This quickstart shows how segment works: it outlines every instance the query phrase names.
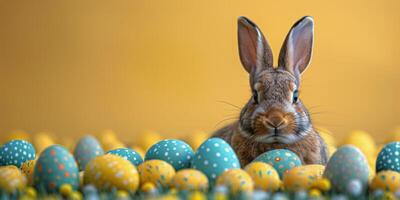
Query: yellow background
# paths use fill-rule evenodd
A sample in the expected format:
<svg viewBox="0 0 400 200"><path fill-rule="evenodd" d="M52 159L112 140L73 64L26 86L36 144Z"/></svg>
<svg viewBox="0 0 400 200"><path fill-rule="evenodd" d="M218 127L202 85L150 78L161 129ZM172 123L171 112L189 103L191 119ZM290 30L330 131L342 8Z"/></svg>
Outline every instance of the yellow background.
<svg viewBox="0 0 400 200"><path fill-rule="evenodd" d="M277 58L280 47L287 32L294 22L304 15L314 15L316 37L312 64L303 77L301 97L313 114L314 124L331 129L335 137L342 137L353 129L365 129L382 140L395 125L400 125L400 94L399 90L400 60L400 4L397 0L383 1L346 0L334 1L307 0L301 1L147 1L109 1L101 0L91 1L4 1L0 3L0 134L4 135L15 128L24 129L33 133L45 130L55 134L76 136L109 128L115 130L123 140L132 141L142 130L151 129L169 136L185 136L198 129L210 132L230 122L240 111L220 101L227 102L242 107L249 97L248 75L242 68L237 53L236 18L241 15L247 16L259 25L269 41Z"/></svg>

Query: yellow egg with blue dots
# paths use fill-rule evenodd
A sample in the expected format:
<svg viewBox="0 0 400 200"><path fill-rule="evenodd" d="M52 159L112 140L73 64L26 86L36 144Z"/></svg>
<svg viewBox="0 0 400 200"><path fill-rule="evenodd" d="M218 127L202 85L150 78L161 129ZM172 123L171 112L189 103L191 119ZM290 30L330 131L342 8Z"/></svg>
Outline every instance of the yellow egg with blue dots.
<svg viewBox="0 0 400 200"><path fill-rule="evenodd" d="M175 174L175 170L173 166L166 162L161 160L149 160L142 163L138 166L138 170L140 177L140 184L142 185L145 183L150 182L157 186L158 187L168 187L170 184Z"/></svg>
<svg viewBox="0 0 400 200"><path fill-rule="evenodd" d="M250 175L254 182L255 188L256 189L264 190L270 192L271 192L275 191L279 189L281 183L278 172L270 165L266 163L262 162L252 162L245 167L245 171Z"/></svg>
<svg viewBox="0 0 400 200"><path fill-rule="evenodd" d="M393 193L400 189L400 173L395 171L385 170L386 171L381 171L375 175L371 182L370 187L373 190L377 190L379 189L386 192L393 192Z"/></svg>
<svg viewBox="0 0 400 200"><path fill-rule="evenodd" d="M245 192L252 192L254 188L254 183L252 179L249 174L245 171L241 169L230 169L221 174L217 179L216 184L218 186L224 185L224 186L228 187L233 194L241 193Z"/></svg>
<svg viewBox="0 0 400 200"><path fill-rule="evenodd" d="M296 191L307 190L311 187L312 187L314 183L320 179L321 179L325 169L325 167L326 166L314 164L316 165L307 165L294 167L284 174L283 178L283 182L286 190L295 192Z"/></svg>
<svg viewBox="0 0 400 200"><path fill-rule="evenodd" d="M174 177L173 178L171 184L171 186L179 190L183 190L188 191L192 190L207 191L209 185L207 176L200 171L193 169L184 169L179 171L178 171Z"/></svg>

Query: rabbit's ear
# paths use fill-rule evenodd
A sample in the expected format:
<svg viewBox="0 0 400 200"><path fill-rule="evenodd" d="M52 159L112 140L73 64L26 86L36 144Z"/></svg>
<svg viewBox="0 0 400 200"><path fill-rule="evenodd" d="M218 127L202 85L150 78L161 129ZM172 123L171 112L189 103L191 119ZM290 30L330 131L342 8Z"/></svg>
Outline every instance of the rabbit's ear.
<svg viewBox="0 0 400 200"><path fill-rule="evenodd" d="M269 45L265 39L262 33L256 25L251 21L245 17L238 17L238 35L239 51L240 57L242 64L248 73L255 74L263 68L268 67L272 67L273 63L273 58L271 49Z"/></svg>
<svg viewBox="0 0 400 200"><path fill-rule="evenodd" d="M306 69L310 62L312 55L313 44L314 36L314 22L312 17L306 16L301 19L294 24L287 36L280 52L279 58L279 62L278 66L283 67L297 77Z"/></svg>

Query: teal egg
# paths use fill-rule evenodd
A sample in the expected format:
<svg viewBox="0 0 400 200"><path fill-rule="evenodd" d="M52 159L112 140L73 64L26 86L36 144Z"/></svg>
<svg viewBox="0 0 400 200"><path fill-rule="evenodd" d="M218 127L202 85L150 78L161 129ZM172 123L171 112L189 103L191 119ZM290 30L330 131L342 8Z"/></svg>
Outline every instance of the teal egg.
<svg viewBox="0 0 400 200"><path fill-rule="evenodd" d="M294 153L292 151L285 149L276 149L264 153L258 156L254 161L260 161L269 164L274 167L277 171L281 179L282 179L284 173L288 171L294 167L302 165L300 158Z"/></svg>
<svg viewBox="0 0 400 200"><path fill-rule="evenodd" d="M337 150L331 157L326 166L323 176L331 181L332 185L332 189L337 192L345 193L349 193L349 187L352 188L355 182L360 182L361 193L362 192L366 191L368 185L369 171L369 166L366 158L363 154L357 147L350 145L345 145Z"/></svg>
<svg viewBox="0 0 400 200"><path fill-rule="evenodd" d="M0 149L0 166L13 165L17 167L21 167L21 165L25 162L29 160L34 160L35 158L35 150L32 144L24 140L11 140L11 141L3 145Z"/></svg>
<svg viewBox="0 0 400 200"><path fill-rule="evenodd" d="M240 163L234 151L228 143L223 140L219 138L210 138L200 145L193 158L191 162L192 168L197 169L205 174L208 178L211 185L215 183L216 178L224 172L230 169L240 168Z"/></svg>
<svg viewBox="0 0 400 200"><path fill-rule="evenodd" d="M170 139L166 139L168 140L163 140L157 143L150 147L145 156L145 160L152 160L156 159L165 161L172 165L176 170L178 170L190 167L190 162L192 158L194 153L191 147L186 143L180 140Z"/></svg>
<svg viewBox="0 0 400 200"><path fill-rule="evenodd" d="M85 170L87 163L91 160L96 157L104 154L104 152L100 144L97 139L92 136L83 136L79 141L76 146L74 150L74 156L81 171Z"/></svg>
<svg viewBox="0 0 400 200"><path fill-rule="evenodd" d="M141 164L143 161L142 157L135 151L131 149L127 148L119 148L117 149L111 150L106 153L108 154L112 154L117 155L125 159L126 160L130 161L133 165L137 166Z"/></svg>
<svg viewBox="0 0 400 200"><path fill-rule="evenodd" d="M70 184L74 190L78 189L79 185L79 172L77 164L73 156L69 153L67 149L62 146L58 145L52 145L44 150L40 155L36 163L33 174L33 179L34 185L38 191L51 193L58 192L61 185L66 184Z"/></svg>
<svg viewBox="0 0 400 200"><path fill-rule="evenodd" d="M400 142L392 142L384 146L378 155L376 163L376 171L377 173L381 171L386 170L396 171L400 173Z"/></svg>

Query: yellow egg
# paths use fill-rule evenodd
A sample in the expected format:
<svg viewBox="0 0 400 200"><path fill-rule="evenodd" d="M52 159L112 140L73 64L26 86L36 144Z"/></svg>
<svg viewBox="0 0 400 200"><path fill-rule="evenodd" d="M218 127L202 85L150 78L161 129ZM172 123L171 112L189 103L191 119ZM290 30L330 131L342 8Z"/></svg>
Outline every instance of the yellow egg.
<svg viewBox="0 0 400 200"><path fill-rule="evenodd" d="M159 141L163 139L159 134L153 131L145 131L139 135L141 136L136 139L138 139L136 144L140 146L140 147L146 151L153 145Z"/></svg>
<svg viewBox="0 0 400 200"><path fill-rule="evenodd" d="M221 174L217 179L216 184L219 185L224 185L230 189L233 194L236 194L242 192L252 192L254 188L254 183L252 179L249 174L245 171L241 169L230 169Z"/></svg>
<svg viewBox="0 0 400 200"><path fill-rule="evenodd" d="M168 187L170 184L175 174L175 169L168 163L164 161L160 160L149 160L142 163L138 166L138 169L140 177L140 182L142 186L145 182L150 182L159 187Z"/></svg>
<svg viewBox="0 0 400 200"><path fill-rule="evenodd" d="M207 133L202 131L194 131L186 140L188 144L192 147L193 150L195 150L206 140L210 137L210 134Z"/></svg>
<svg viewBox="0 0 400 200"><path fill-rule="evenodd" d="M317 180L321 178L324 172L325 166L321 165L305 165L301 166L298 166L291 169L287 172L285 174L283 178L283 182L286 190L291 191L295 191L306 190L310 188L314 183Z"/></svg>
<svg viewBox="0 0 400 200"><path fill-rule="evenodd" d="M357 147L363 152L366 157L372 157L376 155L376 145L374 140L371 135L370 136L367 132L359 130L358 130L351 132L344 140L342 144L343 145L349 144L353 145Z"/></svg>
<svg viewBox="0 0 400 200"><path fill-rule="evenodd" d="M245 170L250 176L253 180L254 181L255 189L259 189L271 192L278 190L280 186L281 181L280 180L278 172L270 165L266 163L262 162L252 162L245 167Z"/></svg>
<svg viewBox="0 0 400 200"><path fill-rule="evenodd" d="M125 145L119 140L113 130L105 130L100 133L100 135L99 140L105 152L115 149L120 148L125 148Z"/></svg>
<svg viewBox="0 0 400 200"><path fill-rule="evenodd" d="M35 135L34 134L33 140L33 144L35 148L37 154L39 155L43 150L52 145L55 144L54 140L50 137L48 133L42 132Z"/></svg>
<svg viewBox="0 0 400 200"><path fill-rule="evenodd" d="M152 183L151 182L147 182L145 183L141 186L141 190L145 193L149 193L154 191L156 190L156 186Z"/></svg>
<svg viewBox="0 0 400 200"><path fill-rule="evenodd" d="M179 190L194 190L207 191L208 187L208 178L201 172L197 170L193 169L184 169L179 171L178 171L172 180L171 185L175 188Z"/></svg>
<svg viewBox="0 0 400 200"><path fill-rule="evenodd" d="M370 186L372 190L374 190L381 189L382 191L389 192L396 192L400 187L400 174L399 172L391 171L387 170L389 171L382 171L377 174L376 175L372 180Z"/></svg>
<svg viewBox="0 0 400 200"><path fill-rule="evenodd" d="M126 190L131 192L135 192L137 190L139 182L139 176L137 171L134 165L133 165L127 160L119 156L114 155L110 154L99 156L91 160L87 165L85 169L84 178L84 184L94 184L97 188L108 191L114 188L121 190Z"/></svg>
<svg viewBox="0 0 400 200"><path fill-rule="evenodd" d="M0 167L0 190L6 191L12 193L16 192L17 190L21 190L25 188L27 183L27 180L24 174L17 167L12 165L13 166L4 166Z"/></svg>
<svg viewBox="0 0 400 200"><path fill-rule="evenodd" d="M21 170L26 176L28 180L28 185L32 185L33 181L33 173L36 162L36 158L35 160L29 160L25 162L21 165Z"/></svg>

